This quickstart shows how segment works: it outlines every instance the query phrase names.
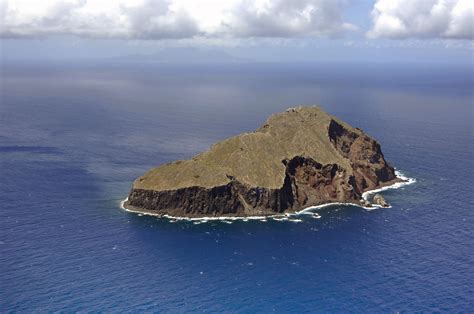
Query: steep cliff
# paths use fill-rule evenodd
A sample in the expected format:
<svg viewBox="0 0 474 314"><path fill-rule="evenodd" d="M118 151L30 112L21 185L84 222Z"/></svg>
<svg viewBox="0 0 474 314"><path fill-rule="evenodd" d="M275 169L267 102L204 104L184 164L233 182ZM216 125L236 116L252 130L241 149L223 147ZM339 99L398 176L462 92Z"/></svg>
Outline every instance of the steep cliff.
<svg viewBox="0 0 474 314"><path fill-rule="evenodd" d="M319 107L298 107L273 115L255 132L242 134L215 144L208 150L188 160L174 162L157 167L135 180L127 202L123 205L130 209L184 217L273 215L277 213L294 212L311 206L334 202L343 202L361 204L361 195L365 191L393 183L397 181L394 170L385 160L378 142L368 136L359 129L354 128L322 111Z"/></svg>

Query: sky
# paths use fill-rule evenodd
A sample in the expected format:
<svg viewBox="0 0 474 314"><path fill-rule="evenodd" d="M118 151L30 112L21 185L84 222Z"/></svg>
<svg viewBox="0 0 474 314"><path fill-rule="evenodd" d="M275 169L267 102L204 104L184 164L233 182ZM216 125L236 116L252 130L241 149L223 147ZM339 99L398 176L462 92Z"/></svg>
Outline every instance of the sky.
<svg viewBox="0 0 474 314"><path fill-rule="evenodd" d="M0 51L2 60L49 59L82 59L105 58L132 55L152 55L160 51L179 47L184 50L191 48L203 51L221 51L246 60L271 61L425 61L473 63L474 45L474 0L128 0L0 0Z"/></svg>

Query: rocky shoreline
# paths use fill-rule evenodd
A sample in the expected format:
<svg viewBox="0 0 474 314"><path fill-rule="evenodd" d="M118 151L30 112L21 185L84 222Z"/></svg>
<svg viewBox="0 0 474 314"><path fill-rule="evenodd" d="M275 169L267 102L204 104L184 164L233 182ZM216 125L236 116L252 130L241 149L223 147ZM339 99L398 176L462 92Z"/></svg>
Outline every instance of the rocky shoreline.
<svg viewBox="0 0 474 314"><path fill-rule="evenodd" d="M127 200L122 206L133 212L151 213L160 216L185 217L191 218L210 217L257 217L296 213L306 208L334 203L348 203L365 207L372 206L362 197L364 192L377 189L404 181L396 176L394 168L386 162L379 144L360 130L352 127L327 114L317 107L297 107L273 116L260 128L255 132L241 135L216 144L209 150L187 161L179 161L158 167L136 180ZM377 198L377 205L388 206L386 202Z"/></svg>
<svg viewBox="0 0 474 314"><path fill-rule="evenodd" d="M311 206L303 209L303 210L293 213L276 214L265 216L223 216L219 217L201 216L196 217L178 216L174 216L153 211L134 207L129 205L125 206L128 201L128 197L120 202L120 208L123 210L134 214L151 216L168 219L172 221L178 221L182 220L187 221L203 222L208 221L228 221L241 220L245 221L252 220L260 220L270 218L277 221L286 221L290 217L297 217L310 212L314 217L316 215L320 217L317 211L319 209L332 206L354 206L363 208L368 210L372 210L383 206L369 202L369 196L374 195L372 199L381 192L390 189L397 189L416 182L415 178L409 178L399 173L397 175L398 181L389 185L385 185L376 189L367 191L363 193L363 200L361 204L349 203L327 203L315 206ZM390 203L388 207L391 208Z"/></svg>

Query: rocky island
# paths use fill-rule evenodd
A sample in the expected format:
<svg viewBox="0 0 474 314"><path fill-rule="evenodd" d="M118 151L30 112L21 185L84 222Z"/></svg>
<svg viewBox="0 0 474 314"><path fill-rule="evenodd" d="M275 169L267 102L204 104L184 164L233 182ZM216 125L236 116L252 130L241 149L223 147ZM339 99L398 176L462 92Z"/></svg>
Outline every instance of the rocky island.
<svg viewBox="0 0 474 314"><path fill-rule="evenodd" d="M239 135L214 144L210 149L188 160L181 160L162 165L148 172L134 181L133 186L124 207L133 211L180 217L232 217L263 216L287 213L294 213L308 207L330 203L351 203L357 205L371 206L362 196L364 192L380 188L401 181L395 174L394 168L385 160L378 142L367 135L361 130L353 127L326 113L318 107L297 107L271 116L260 128L253 132ZM386 204L382 200L377 199L378 204Z"/></svg>

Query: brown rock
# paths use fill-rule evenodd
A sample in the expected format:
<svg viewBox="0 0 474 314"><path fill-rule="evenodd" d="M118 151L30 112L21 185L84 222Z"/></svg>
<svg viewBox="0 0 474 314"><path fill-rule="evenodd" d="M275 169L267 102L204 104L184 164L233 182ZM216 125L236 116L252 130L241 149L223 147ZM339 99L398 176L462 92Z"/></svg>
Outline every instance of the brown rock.
<svg viewBox="0 0 474 314"><path fill-rule="evenodd" d="M373 204L378 205L384 207L389 207L390 205L384 198L381 194L375 194L375 195L372 200Z"/></svg>

